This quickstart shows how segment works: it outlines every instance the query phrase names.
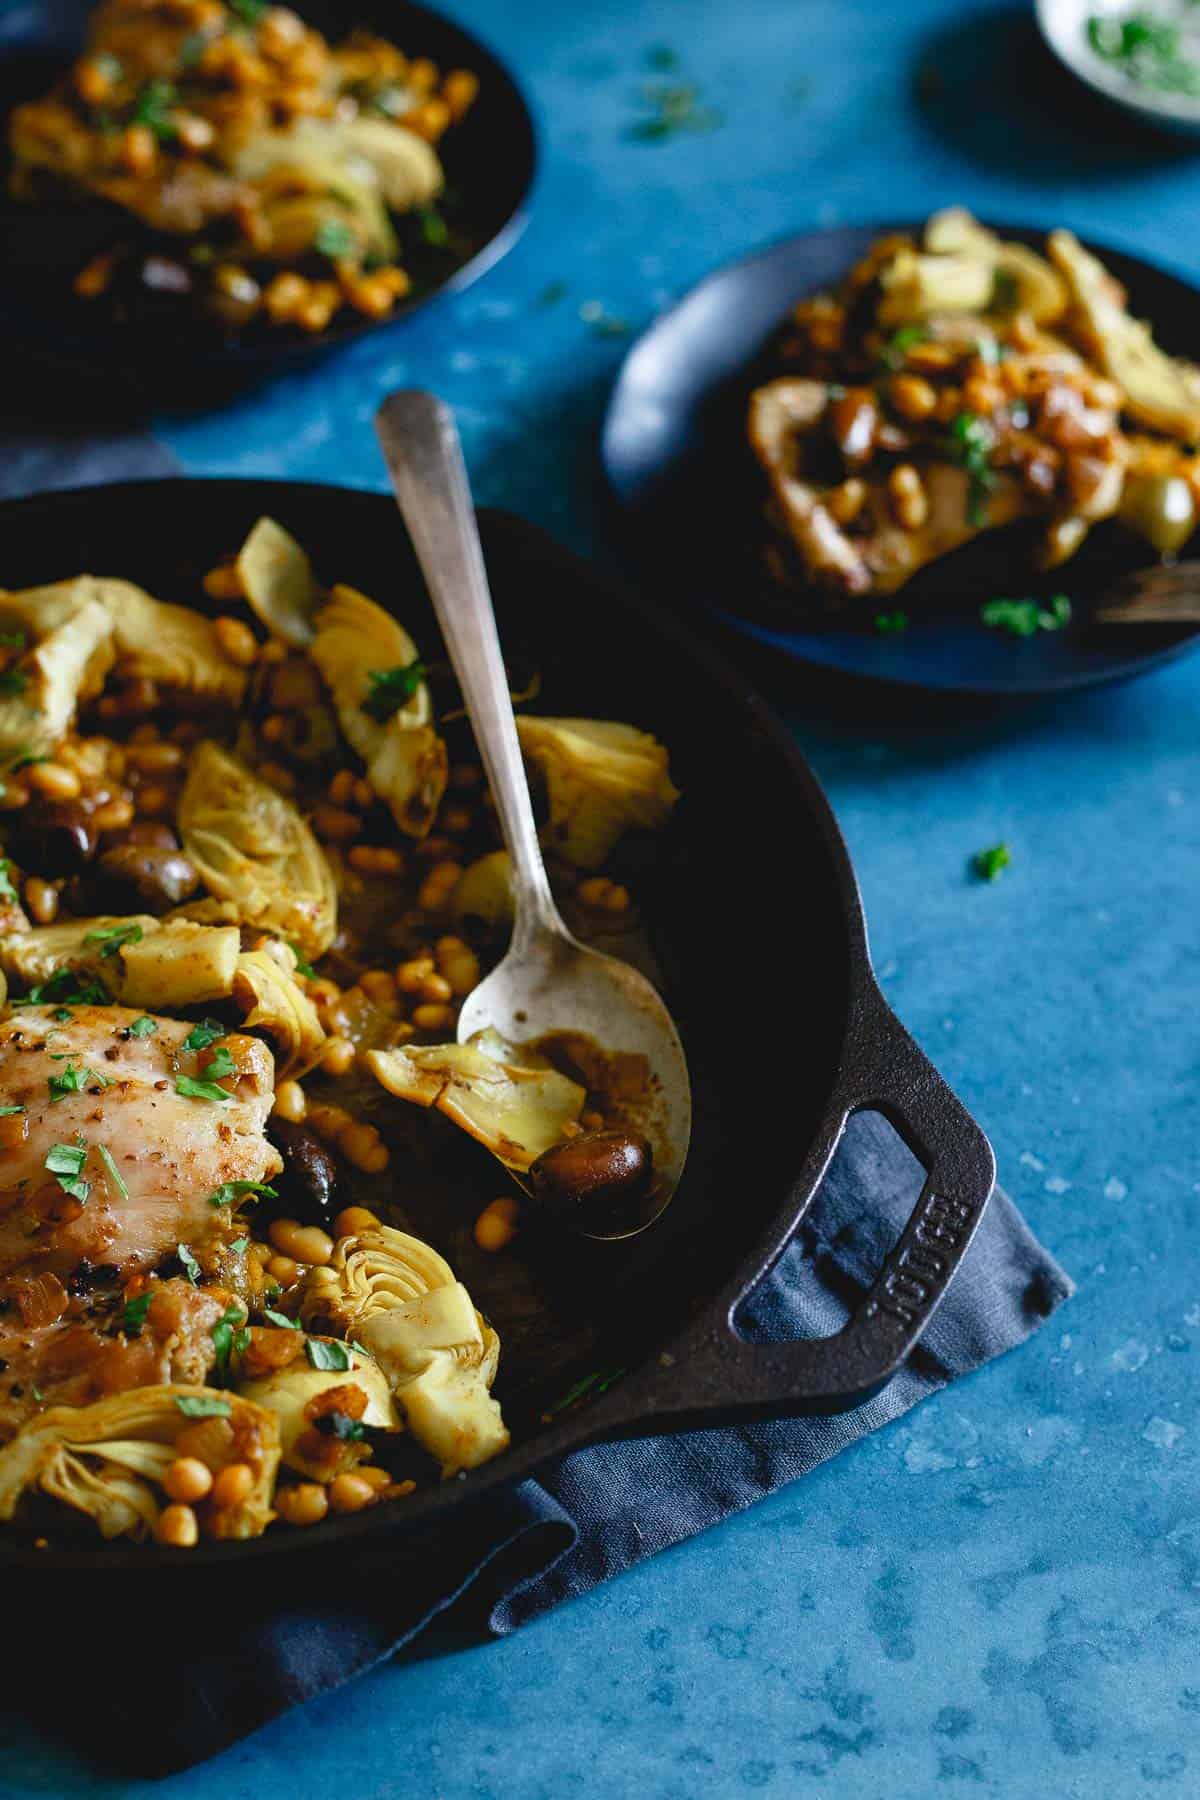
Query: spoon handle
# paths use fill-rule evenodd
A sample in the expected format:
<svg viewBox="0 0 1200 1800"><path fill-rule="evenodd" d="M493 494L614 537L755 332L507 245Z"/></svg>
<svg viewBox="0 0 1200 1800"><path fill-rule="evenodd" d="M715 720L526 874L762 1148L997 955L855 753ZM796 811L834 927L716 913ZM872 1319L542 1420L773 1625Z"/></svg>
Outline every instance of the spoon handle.
<svg viewBox="0 0 1200 1800"><path fill-rule="evenodd" d="M543 864L458 432L451 409L436 396L418 389L389 394L377 411L376 426L393 489L420 562L449 655L456 672L513 865L515 917L514 948L546 929L565 935Z"/></svg>

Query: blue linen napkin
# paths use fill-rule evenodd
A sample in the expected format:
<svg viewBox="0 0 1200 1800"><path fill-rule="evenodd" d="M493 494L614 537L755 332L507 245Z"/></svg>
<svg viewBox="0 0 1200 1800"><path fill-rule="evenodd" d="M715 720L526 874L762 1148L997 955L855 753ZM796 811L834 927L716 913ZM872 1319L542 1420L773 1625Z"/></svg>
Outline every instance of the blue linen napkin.
<svg viewBox="0 0 1200 1800"><path fill-rule="evenodd" d="M1023 1341L1070 1295L1073 1286L1004 1193L997 1190L962 1267L921 1343L886 1389L848 1414L726 1428L584 1449L497 1497L464 1505L461 1516L430 1531L397 1534L338 1555L306 1559L298 1582L289 1559L189 1579L183 1567L173 1606L175 1652L165 1649L162 1635L134 1634L116 1659L91 1658L86 1689L64 1717L59 1680L63 1647L44 1579L38 1583L39 1604L25 1609L21 1664L11 1677L21 1704L92 1757L141 1774L165 1774L207 1758L289 1708L335 1688L406 1645L457 1602L467 1600L491 1633L502 1634L779 1489L968 1371ZM844 1324L907 1217L923 1179L919 1165L892 1129L875 1115L852 1119L821 1190L797 1238L742 1310L740 1329L758 1341L826 1335ZM177 472L168 452L138 431L82 442L18 430L0 441L0 491ZM123 1592L126 1612L142 1603L136 1575Z"/></svg>

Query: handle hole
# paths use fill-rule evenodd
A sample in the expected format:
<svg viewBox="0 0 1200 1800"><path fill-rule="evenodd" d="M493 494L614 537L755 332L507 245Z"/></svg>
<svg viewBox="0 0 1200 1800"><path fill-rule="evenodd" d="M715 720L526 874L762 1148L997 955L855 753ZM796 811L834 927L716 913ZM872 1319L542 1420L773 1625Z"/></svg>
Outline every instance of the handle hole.
<svg viewBox="0 0 1200 1800"><path fill-rule="evenodd" d="M907 1222L924 1184L926 1170L883 1114L865 1110L851 1116L827 1172L793 1240L769 1275L742 1301L733 1318L736 1332L750 1342L783 1342L827 1337L841 1330L873 1282Z"/></svg>

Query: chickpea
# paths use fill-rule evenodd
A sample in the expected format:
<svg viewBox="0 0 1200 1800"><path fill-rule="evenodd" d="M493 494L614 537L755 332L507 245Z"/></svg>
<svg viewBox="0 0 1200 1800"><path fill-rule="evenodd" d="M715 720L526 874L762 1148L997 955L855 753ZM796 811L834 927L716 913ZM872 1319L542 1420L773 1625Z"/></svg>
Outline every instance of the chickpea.
<svg viewBox="0 0 1200 1800"><path fill-rule="evenodd" d="M319 1522L324 1519L328 1511L328 1498L325 1488L315 1483L300 1483L279 1488L275 1494L274 1505L278 1514L285 1522L294 1526L308 1526Z"/></svg>
<svg viewBox="0 0 1200 1800"><path fill-rule="evenodd" d="M424 95L429 94L437 86L439 72L436 64L430 58L416 58L409 64L406 78L407 84L412 91Z"/></svg>
<svg viewBox="0 0 1200 1800"><path fill-rule="evenodd" d="M421 999L425 1001L445 1003L452 998L452 989L447 979L440 974L434 973L425 977L421 984L419 991Z"/></svg>
<svg viewBox="0 0 1200 1800"><path fill-rule="evenodd" d="M433 97L406 112L404 116L405 128L413 131L428 142L435 143L445 131L451 122L452 115L449 106L439 98Z"/></svg>
<svg viewBox="0 0 1200 1800"><path fill-rule="evenodd" d="M344 1209L338 1214L334 1222L334 1230L337 1237L358 1236L363 1232L377 1227L381 1222L377 1216L368 1209L360 1206L352 1206Z"/></svg>
<svg viewBox="0 0 1200 1800"><path fill-rule="evenodd" d="M918 471L912 464L901 464L892 470L888 478L888 487L891 506L898 523L906 530L915 531L926 523L928 516L928 499Z"/></svg>
<svg viewBox="0 0 1200 1800"><path fill-rule="evenodd" d="M330 800L337 806L343 808L349 806L353 797L355 778L353 772L348 769L342 769L335 774L330 783L328 791Z"/></svg>
<svg viewBox="0 0 1200 1800"><path fill-rule="evenodd" d="M213 1486L213 1475L207 1465L196 1457L179 1457L169 1465L163 1477L163 1486L170 1499L177 1502L188 1504L205 1498Z"/></svg>
<svg viewBox="0 0 1200 1800"><path fill-rule="evenodd" d="M937 402L937 393L931 384L921 376L901 372L893 377L889 386L889 397L894 408L903 418L916 422L926 419L934 412Z"/></svg>
<svg viewBox="0 0 1200 1800"><path fill-rule="evenodd" d="M133 822L134 806L131 798L126 795L121 795L96 808L92 815L92 825L99 833L123 829Z"/></svg>
<svg viewBox="0 0 1200 1800"><path fill-rule="evenodd" d="M309 298L310 284L305 278L293 272L288 271L279 274L268 284L263 297L265 309L274 323L286 323L294 319L299 309Z"/></svg>
<svg viewBox="0 0 1200 1800"><path fill-rule="evenodd" d="M26 772L27 783L35 791L47 798L57 802L78 798L82 786L79 775L72 769L54 760L32 764Z"/></svg>
<svg viewBox="0 0 1200 1800"><path fill-rule="evenodd" d="M382 279L379 274L361 275L351 272L342 279L342 286L345 297L351 306L368 318L378 319L387 316L393 309L398 296L390 282Z"/></svg>
<svg viewBox="0 0 1200 1800"><path fill-rule="evenodd" d="M205 593L211 598L219 600L229 600L245 598L244 589L236 564L228 563L209 570L204 577L202 584Z"/></svg>
<svg viewBox="0 0 1200 1800"><path fill-rule="evenodd" d="M154 167L158 157L157 141L152 131L144 124L131 124L125 130L121 138L120 153L122 163L129 173L136 176L147 174Z"/></svg>
<svg viewBox="0 0 1200 1800"><path fill-rule="evenodd" d="M330 1260L334 1249L333 1241L326 1232L315 1226L304 1226L294 1219L281 1218L273 1221L268 1230L269 1241L281 1255L292 1258L296 1262L312 1266L325 1266Z"/></svg>
<svg viewBox="0 0 1200 1800"><path fill-rule="evenodd" d="M282 1082L276 1088L272 1110L279 1117L292 1123L301 1123L306 1115L307 1105L305 1093L299 1082L290 1079Z"/></svg>
<svg viewBox="0 0 1200 1800"><path fill-rule="evenodd" d="M355 1469L354 1473L361 1481L365 1481L376 1493L392 1485L390 1473L385 1469L372 1465L364 1465Z"/></svg>
<svg viewBox="0 0 1200 1800"><path fill-rule="evenodd" d="M353 800L356 807L361 810L368 810L374 803L376 797L374 789L369 781L362 777L354 779L353 790Z"/></svg>
<svg viewBox="0 0 1200 1800"><path fill-rule="evenodd" d="M463 870L460 864L450 861L435 863L419 889L417 897L418 906L424 911L435 912L443 910L462 876Z"/></svg>
<svg viewBox="0 0 1200 1800"><path fill-rule="evenodd" d="M403 854L399 850L386 846L375 846L356 845L351 848L347 855L347 862L356 872L366 875L402 875L405 867Z"/></svg>
<svg viewBox="0 0 1200 1800"><path fill-rule="evenodd" d="M153 725L145 725L137 728L131 736L128 758L129 762L140 772L151 774L163 774L179 768L184 759L184 751L178 744L157 740L157 730Z"/></svg>
<svg viewBox="0 0 1200 1800"><path fill-rule="evenodd" d="M321 803L315 808L312 818L313 828L317 836L328 841L340 843L347 842L357 836L361 830L363 821L359 815L325 803Z"/></svg>
<svg viewBox="0 0 1200 1800"><path fill-rule="evenodd" d="M283 740L287 735L289 728L287 719L282 714L271 714L262 723L259 729L259 734L265 743L276 744Z"/></svg>
<svg viewBox="0 0 1200 1800"><path fill-rule="evenodd" d="M223 1468L213 1479L211 1493L212 1506L219 1511L229 1510L244 1504L253 1490L255 1477L252 1468L245 1462L234 1462Z"/></svg>
<svg viewBox="0 0 1200 1800"><path fill-rule="evenodd" d="M115 265L115 255L111 252L101 252L91 259L77 274L72 284L74 293L85 300L97 298L106 291L110 285Z"/></svg>
<svg viewBox="0 0 1200 1800"><path fill-rule="evenodd" d="M583 905L599 910L618 914L629 910L630 900L628 889L604 876L588 877L581 882L576 891L577 897Z"/></svg>
<svg viewBox="0 0 1200 1800"><path fill-rule="evenodd" d="M420 994L423 982L435 971L432 957L424 956L411 959L399 965L395 972L395 983L401 992L411 994Z"/></svg>
<svg viewBox="0 0 1200 1800"><path fill-rule="evenodd" d="M321 1057L321 1066L325 1073L338 1078L347 1073L354 1065L356 1053L353 1043L346 1038L334 1036L328 1039L323 1049Z"/></svg>
<svg viewBox="0 0 1200 1800"><path fill-rule="evenodd" d="M88 106L99 107L105 104L112 91L114 73L120 73L112 67L111 59L84 57L77 62L73 71L76 90Z"/></svg>
<svg viewBox="0 0 1200 1800"><path fill-rule="evenodd" d="M287 794L293 793L297 786L297 778L289 768L273 759L260 763L257 772L261 778L278 791Z"/></svg>
<svg viewBox="0 0 1200 1800"><path fill-rule="evenodd" d="M257 661L259 648L257 640L248 625L241 620L227 616L220 616L214 622L214 631L223 654L232 662L241 667L250 667Z"/></svg>
<svg viewBox="0 0 1200 1800"><path fill-rule="evenodd" d="M382 969L367 970L359 979L359 986L371 1001L378 1005L388 1005L396 999L396 984L392 972Z"/></svg>
<svg viewBox="0 0 1200 1800"><path fill-rule="evenodd" d="M490 1253L498 1252L507 1246L517 1234L520 1206L513 1196L502 1196L490 1203L477 1218L474 1227L474 1237L479 1248Z"/></svg>
<svg viewBox="0 0 1200 1800"><path fill-rule="evenodd" d="M50 925L57 916L59 907L59 892L52 884L36 877L28 877L24 883L23 896L25 906L36 925Z"/></svg>
<svg viewBox="0 0 1200 1800"><path fill-rule="evenodd" d="M155 1528L155 1535L158 1542L171 1547L186 1548L194 1547L198 1541L199 1531L196 1515L190 1506L183 1504L170 1504L160 1513Z"/></svg>
<svg viewBox="0 0 1200 1800"><path fill-rule="evenodd" d="M967 409L983 417L990 417L1003 399L1003 391L989 375L972 372L965 381L963 387L963 403Z"/></svg>
<svg viewBox="0 0 1200 1800"><path fill-rule="evenodd" d="M412 1022L419 1030L432 1032L450 1028L454 1018L454 1009L450 1006L433 1003L424 1003L413 1009Z"/></svg>
<svg viewBox="0 0 1200 1800"><path fill-rule="evenodd" d="M171 791L162 784L152 783L139 789L136 796L137 811L144 817L159 817L171 811L173 802Z"/></svg>
<svg viewBox="0 0 1200 1800"><path fill-rule="evenodd" d="M476 98L479 88L478 78L473 72L459 69L448 72L443 82L441 92L455 122L461 120Z"/></svg>
<svg viewBox="0 0 1200 1800"><path fill-rule="evenodd" d="M365 1121L354 1121L338 1137L338 1147L349 1162L355 1167L366 1173L380 1173L390 1160L390 1154L384 1146L377 1130Z"/></svg>
<svg viewBox="0 0 1200 1800"><path fill-rule="evenodd" d="M437 941L436 954L439 970L449 984L453 996L462 997L472 991L479 981L481 972L479 960L474 951L460 937L446 936Z"/></svg>
<svg viewBox="0 0 1200 1800"><path fill-rule="evenodd" d="M330 1485L328 1495L330 1508L336 1513L347 1514L362 1510L376 1499L376 1493L372 1485L356 1473L344 1473L337 1476Z"/></svg>
<svg viewBox="0 0 1200 1800"><path fill-rule="evenodd" d="M296 1261L289 1257L277 1255L270 1258L265 1266L266 1272L281 1288L291 1287L299 1278L301 1271Z"/></svg>
<svg viewBox="0 0 1200 1800"><path fill-rule="evenodd" d="M857 517L866 501L868 492L865 482L853 476L831 490L825 498L825 506L836 522L841 525L848 525Z"/></svg>

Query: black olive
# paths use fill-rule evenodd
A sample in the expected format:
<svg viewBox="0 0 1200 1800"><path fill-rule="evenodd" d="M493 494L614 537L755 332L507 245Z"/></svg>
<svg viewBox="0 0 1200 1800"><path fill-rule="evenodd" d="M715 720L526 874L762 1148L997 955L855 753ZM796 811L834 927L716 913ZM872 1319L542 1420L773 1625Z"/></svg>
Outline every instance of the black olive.
<svg viewBox="0 0 1200 1800"><path fill-rule="evenodd" d="M584 1133L551 1147L530 1165L529 1178L534 1196L555 1218L584 1230L612 1223L614 1217L643 1196L652 1175L653 1157L649 1141L634 1132L613 1129Z"/></svg>
<svg viewBox="0 0 1200 1800"><path fill-rule="evenodd" d="M146 911L157 915L182 904L197 890L200 879L195 866L181 851L148 844L125 842L104 850L89 873L87 887L94 906L101 911Z"/></svg>
<svg viewBox="0 0 1200 1800"><path fill-rule="evenodd" d="M269 1122L268 1133L283 1158L284 1170L270 1182L279 1195L275 1201L264 1197L255 1210L256 1225L268 1223L275 1217L293 1218L303 1223L329 1229L339 1208L337 1197L337 1169L333 1158L313 1132L303 1125L273 1116Z"/></svg>
<svg viewBox="0 0 1200 1800"><path fill-rule="evenodd" d="M68 801L55 805L27 809L31 816L26 818L19 813L6 820L8 848L23 870L43 878L51 879L75 874L87 866L96 852L97 836L86 814L75 802Z"/></svg>

